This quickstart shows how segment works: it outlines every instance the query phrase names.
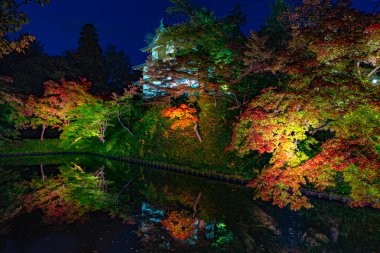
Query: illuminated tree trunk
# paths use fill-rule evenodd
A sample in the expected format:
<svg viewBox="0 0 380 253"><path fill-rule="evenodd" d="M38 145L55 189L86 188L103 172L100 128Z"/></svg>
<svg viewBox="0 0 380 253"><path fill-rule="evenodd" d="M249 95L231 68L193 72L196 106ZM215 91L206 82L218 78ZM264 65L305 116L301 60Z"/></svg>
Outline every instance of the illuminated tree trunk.
<svg viewBox="0 0 380 253"><path fill-rule="evenodd" d="M46 126L47 125L43 124L41 133L40 137L40 141L43 141L46 128Z"/></svg>
<svg viewBox="0 0 380 253"><path fill-rule="evenodd" d="M199 141L200 142L202 142L203 141L199 133L198 129L198 125L195 121L194 127L195 128L193 128L197 138Z"/></svg>
<svg viewBox="0 0 380 253"><path fill-rule="evenodd" d="M41 162L40 167L41 176L43 183L45 181L45 177L43 165Z"/></svg>
<svg viewBox="0 0 380 253"><path fill-rule="evenodd" d="M128 126L123 123L120 117L120 111L118 111L118 118L119 122L123 128L127 130L130 135L134 137L135 136L133 132L132 132Z"/></svg>
<svg viewBox="0 0 380 253"><path fill-rule="evenodd" d="M102 122L100 128L100 133L99 137L98 137L101 142L104 143L106 142L105 137L105 133L108 125L108 121L106 120Z"/></svg>

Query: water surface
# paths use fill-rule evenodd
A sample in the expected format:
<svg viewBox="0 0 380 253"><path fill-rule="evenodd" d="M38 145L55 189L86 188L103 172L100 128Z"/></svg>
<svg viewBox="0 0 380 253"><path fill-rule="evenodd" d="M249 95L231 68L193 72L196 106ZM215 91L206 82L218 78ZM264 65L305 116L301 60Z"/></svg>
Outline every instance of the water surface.
<svg viewBox="0 0 380 253"><path fill-rule="evenodd" d="M126 164L121 162L85 157L66 156L62 157L0 158L1 195L0 208L2 215L16 209L21 211L14 217L0 224L0 252L178 252L353 252L377 252L380 247L380 212L372 209L353 209L338 203L315 200L313 209L296 212L275 207L270 204L252 200L252 190L240 186L227 184L197 177ZM13 199L8 197L15 193L23 197ZM63 189L61 194L57 189ZM23 209L17 209L22 204ZM22 211L28 209L29 213Z"/></svg>

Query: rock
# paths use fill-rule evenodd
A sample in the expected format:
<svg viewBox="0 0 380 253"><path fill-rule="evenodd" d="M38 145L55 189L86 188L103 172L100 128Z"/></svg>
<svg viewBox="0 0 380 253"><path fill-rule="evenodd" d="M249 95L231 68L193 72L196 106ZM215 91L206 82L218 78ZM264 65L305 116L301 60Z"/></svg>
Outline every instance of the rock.
<svg viewBox="0 0 380 253"><path fill-rule="evenodd" d="M307 237L305 240L306 245L309 247L316 247L320 246L320 242L319 244L313 237Z"/></svg>
<svg viewBox="0 0 380 253"><path fill-rule="evenodd" d="M258 207L253 208L253 212L254 212L256 218L267 228L274 232L276 235L280 235L281 233L281 232L278 227L277 223L271 216L264 212L261 208L257 206Z"/></svg>
<svg viewBox="0 0 380 253"><path fill-rule="evenodd" d="M247 251L248 252L254 252L255 250L255 243L254 239L250 236L246 234L243 239L243 241L245 248Z"/></svg>
<svg viewBox="0 0 380 253"><path fill-rule="evenodd" d="M339 230L337 228L333 227L331 227L330 230L330 237L332 241L332 242L336 243L338 240L339 234Z"/></svg>
<svg viewBox="0 0 380 253"><path fill-rule="evenodd" d="M328 237L325 235L320 233L316 233L315 236L315 238L319 240L320 241L325 242L323 243L328 243L330 241Z"/></svg>

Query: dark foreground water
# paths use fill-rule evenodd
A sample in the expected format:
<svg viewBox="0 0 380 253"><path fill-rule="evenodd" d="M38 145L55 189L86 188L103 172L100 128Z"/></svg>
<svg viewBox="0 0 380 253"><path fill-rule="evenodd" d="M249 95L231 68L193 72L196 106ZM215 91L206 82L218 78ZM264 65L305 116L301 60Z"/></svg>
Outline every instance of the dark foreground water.
<svg viewBox="0 0 380 253"><path fill-rule="evenodd" d="M352 209L341 204L324 201L313 201L315 208L298 212L277 208L267 203L253 201L251 189L212 181L206 179L88 157L71 157L0 158L0 231L0 252L74 252L328 252L380 252L380 212L372 209Z"/></svg>

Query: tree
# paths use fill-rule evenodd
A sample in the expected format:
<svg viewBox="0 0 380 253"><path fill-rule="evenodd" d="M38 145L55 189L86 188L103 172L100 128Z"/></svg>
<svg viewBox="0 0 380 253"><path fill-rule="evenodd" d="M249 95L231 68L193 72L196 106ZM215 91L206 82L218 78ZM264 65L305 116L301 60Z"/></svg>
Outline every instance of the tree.
<svg viewBox="0 0 380 253"><path fill-rule="evenodd" d="M89 64L93 63L100 64L102 61L102 49L99 44L99 37L96 28L91 24L85 24L82 28L80 34L80 36L78 42L78 47L77 52L78 56L82 59L84 63Z"/></svg>
<svg viewBox="0 0 380 253"><path fill-rule="evenodd" d="M166 109L162 111L162 115L163 117L167 117L171 119L176 119L172 124L170 127L173 130L180 129L184 129L190 126L193 126L193 129L197 138L199 142L202 142L202 139L198 131L198 126L199 118L194 115L197 111L195 108L189 108L186 104L182 104L178 107L171 107Z"/></svg>
<svg viewBox="0 0 380 253"><path fill-rule="evenodd" d="M167 218L162 220L161 222L164 227L168 230L173 237L177 239L184 240L194 235L196 227L194 225L197 219L189 217L190 215L183 211L182 212L172 211Z"/></svg>
<svg viewBox="0 0 380 253"><path fill-rule="evenodd" d="M126 122L134 116L134 109L132 99L135 93L134 89L129 90L125 90L124 94L122 95L113 94L112 100L105 100L92 96L84 103L79 104L79 105L69 109L65 114L70 120L70 124L66 124L62 126L62 133L61 137L64 141L68 141L74 143L82 139L97 137L102 143L106 143L106 132L109 126L113 126L113 122L117 119L120 124L130 135L134 136L134 134Z"/></svg>
<svg viewBox="0 0 380 253"><path fill-rule="evenodd" d="M104 179L100 173L89 173L76 164L69 166L61 166L59 169L60 174L47 178L46 180L34 179L28 185L29 192L22 197L22 203L28 212L38 209L42 211L43 215L43 221L47 223L72 223L81 219L86 213L99 210L106 211L112 211L115 204L115 196L109 193L104 190Z"/></svg>
<svg viewBox="0 0 380 253"><path fill-rule="evenodd" d="M28 118L28 124L22 124L17 127L21 128L30 127L35 128L42 127L40 138L41 142L44 137L45 130L49 127L61 129L64 125L68 125L74 117L70 112L81 105L88 103L94 100L95 98L87 92L91 84L84 79L81 79L80 83L74 82L68 82L62 79L61 84L51 81L44 82L44 93L43 97L29 96L24 108L21 109L21 114Z"/></svg>
<svg viewBox="0 0 380 253"><path fill-rule="evenodd" d="M282 87L265 89L260 96L251 101L235 126L230 149L245 155L254 150L261 154L268 153L272 154L270 165L263 169L255 180L250 185L257 189L256 197L264 199L282 207L288 205L294 210L311 206L306 197L301 194L300 187L311 187L319 191L326 190L332 191L339 185L348 185L348 190L344 193L353 199L351 205L362 206L368 203L375 207L379 207L380 187L378 170L380 162L378 150L380 127L379 86L373 85L370 78L377 70L379 62L379 35L380 29L375 18L356 11L315 1L301 7L294 13L289 16L292 37L287 47L268 57L247 58L255 64L265 64L263 68L251 68L255 71L270 71L284 75ZM252 41L252 52L262 46L259 38ZM345 19L350 16L350 20Z"/></svg>
<svg viewBox="0 0 380 253"><path fill-rule="evenodd" d="M20 54L15 52L11 53L0 60L0 73L5 73L12 76L13 80L12 84L4 87L12 92L21 94L30 95L42 96L43 92L43 83L47 80L59 81L66 76L69 77L76 74L71 68L63 56L48 56L43 50L43 45L36 39L23 54ZM75 77L79 75L78 73Z"/></svg>
<svg viewBox="0 0 380 253"><path fill-rule="evenodd" d="M133 132L130 127L130 121L135 118L139 114L138 109L141 101L137 100L138 101L133 101L137 94L137 86L132 86L128 89L124 88L124 93L121 95L114 93L112 95L111 107L113 112L116 116L115 116L120 124L131 136L136 136Z"/></svg>
<svg viewBox="0 0 380 253"><path fill-rule="evenodd" d="M283 0L276 0L271 7L272 11L271 15L266 18L266 23L261 32L263 35L268 37L266 42L268 47L273 50L276 51L285 47L290 38L288 24L286 18L286 14L290 11L290 6Z"/></svg>
<svg viewBox="0 0 380 253"><path fill-rule="evenodd" d="M7 37L9 33L14 33L18 31L29 21L27 16L25 12L21 11L21 7L28 3L35 2L40 5L48 4L51 0L24 0L20 1L14 0L3 0L0 4L0 58L14 51L21 52L27 48L35 39L34 36L28 35L24 35L18 40L11 40Z"/></svg>
<svg viewBox="0 0 380 253"><path fill-rule="evenodd" d="M95 99L90 103L84 104L74 109L70 110L69 115L73 118L72 122L68 125L62 127L63 132L61 138L70 140L74 140L75 143L81 139L95 137L97 137L103 144L106 140L105 135L107 128L110 124L111 117L112 111L108 102L103 101Z"/></svg>
<svg viewBox="0 0 380 253"><path fill-rule="evenodd" d="M22 114L29 119L27 125L24 124L17 127L21 128L30 127L33 129L36 129L42 127L40 136L40 140L43 141L46 128L50 127L53 128L59 128L61 122L57 116L56 118L56 110L50 106L51 104L48 98L38 98L34 96L29 96Z"/></svg>
<svg viewBox="0 0 380 253"><path fill-rule="evenodd" d="M105 60L107 71L107 81L112 90L117 91L123 90L126 86L128 84L132 83L133 76L133 72L129 57L128 58L123 50L118 51L114 45L109 45L105 52Z"/></svg>
<svg viewBox="0 0 380 253"><path fill-rule="evenodd" d="M366 184L366 188L353 188L348 194L356 200L350 204L363 205L364 202L372 202L376 207L379 196L379 179L376 173L380 161L375 148L378 143L378 134L380 123L380 109L375 98L379 96L379 90L363 92L359 87L352 86L340 87L331 86L320 91L316 89L304 92L279 92L272 89L263 91L262 95L250 103L247 110L243 112L234 130L231 146L242 154L248 154L250 150L257 150L260 154L271 153L270 167L264 169L256 179L250 185L258 189L257 196L265 200L272 200L275 205L283 206L290 204L292 209L297 210L302 207L310 207L308 200L299 192L301 187L312 186L319 190L332 189L339 183L345 182L352 186ZM348 176L357 169L369 177L365 178ZM319 133L329 136L328 140L318 137ZM344 179L340 173L345 173Z"/></svg>
<svg viewBox="0 0 380 253"><path fill-rule="evenodd" d="M0 90L0 116L1 114L0 123L0 144L11 139L15 139L19 136L19 132L17 130L15 126L25 124L26 120L24 116L20 112L24 105L22 99L15 95Z"/></svg>
<svg viewBox="0 0 380 253"><path fill-rule="evenodd" d="M167 10L168 14L174 16L184 16L188 17L188 18L193 16L196 9L188 0L169 0L173 5L174 6L170 6Z"/></svg>
<svg viewBox="0 0 380 253"><path fill-rule="evenodd" d="M67 54L67 58L72 67L79 70L79 76L87 78L88 80L92 82L92 90L95 94L101 92L104 87L102 87L106 82L106 70L104 58L102 49L99 43L99 37L96 28L91 24L86 24L81 28L80 36L78 42L78 49L70 54Z"/></svg>

